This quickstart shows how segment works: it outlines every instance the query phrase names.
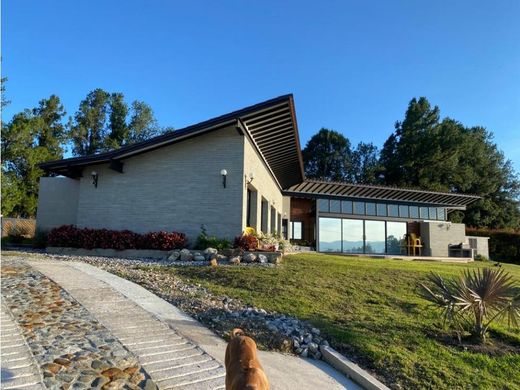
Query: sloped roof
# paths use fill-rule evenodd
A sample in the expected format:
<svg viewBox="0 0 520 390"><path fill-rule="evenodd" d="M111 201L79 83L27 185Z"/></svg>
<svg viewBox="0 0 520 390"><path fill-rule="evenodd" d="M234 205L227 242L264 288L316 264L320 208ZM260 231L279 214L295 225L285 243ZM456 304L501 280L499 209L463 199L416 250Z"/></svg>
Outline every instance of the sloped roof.
<svg viewBox="0 0 520 390"><path fill-rule="evenodd" d="M122 147L116 150L92 155L47 162L38 165L44 170L66 176L75 177L79 176L83 167L94 164L109 163L114 166L120 166L121 160L212 131L233 125L241 132L249 138L265 162L281 189L288 188L304 180L303 162L300 148L298 130L295 112L293 94L288 94L269 100L181 129L158 136L145 141Z"/></svg>
<svg viewBox="0 0 520 390"><path fill-rule="evenodd" d="M284 191L286 195L298 196L310 196L317 197L318 195L329 196L391 201L397 201L429 204L457 208L464 208L481 197L474 195L429 191L373 185L367 185L337 182L330 182L307 179L301 183L293 185L288 190Z"/></svg>

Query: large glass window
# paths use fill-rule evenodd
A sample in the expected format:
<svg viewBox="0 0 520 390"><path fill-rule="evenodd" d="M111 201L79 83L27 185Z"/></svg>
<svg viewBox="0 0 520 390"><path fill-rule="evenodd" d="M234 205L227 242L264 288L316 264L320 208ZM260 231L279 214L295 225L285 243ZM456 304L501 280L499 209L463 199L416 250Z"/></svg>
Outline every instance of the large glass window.
<svg viewBox="0 0 520 390"><path fill-rule="evenodd" d="M342 238L341 229L341 219L337 218L319 218L319 250L322 252L341 252L341 242Z"/></svg>
<svg viewBox="0 0 520 390"><path fill-rule="evenodd" d="M426 207L420 207L420 218L425 219L429 219L428 212L428 208Z"/></svg>
<svg viewBox="0 0 520 390"><path fill-rule="evenodd" d="M291 238L297 240L301 240L302 238L302 222L298 221L291 221Z"/></svg>
<svg viewBox="0 0 520 390"><path fill-rule="evenodd" d="M318 199L318 210L321 212L329 212L329 200L327 199Z"/></svg>
<svg viewBox="0 0 520 390"><path fill-rule="evenodd" d="M341 204L342 209L342 213L351 214L352 214L353 210L353 208L352 201L342 201Z"/></svg>
<svg viewBox="0 0 520 390"><path fill-rule="evenodd" d="M419 218L419 208L416 206L410 206L409 209L410 217L413 218Z"/></svg>
<svg viewBox="0 0 520 390"><path fill-rule="evenodd" d="M341 202L338 200L330 200L330 212L333 213L340 213L341 211Z"/></svg>
<svg viewBox="0 0 520 390"><path fill-rule="evenodd" d="M365 243L365 253L369 253L380 254L385 253L385 221L377 221L365 220L365 234L366 238Z"/></svg>
<svg viewBox="0 0 520 390"><path fill-rule="evenodd" d="M429 210L429 218L433 220L436 220L437 218L437 208L433 207L430 207Z"/></svg>
<svg viewBox="0 0 520 390"><path fill-rule="evenodd" d="M363 220L343 219L343 232L342 236L343 242L343 252L348 253L363 253Z"/></svg>
<svg viewBox="0 0 520 390"><path fill-rule="evenodd" d="M439 220L446 220L446 216L445 209L443 208L438 208L437 211L437 215Z"/></svg>
<svg viewBox="0 0 520 390"><path fill-rule="evenodd" d="M407 218L409 217L409 213L408 206L406 205L399 205L399 216L402 218Z"/></svg>
<svg viewBox="0 0 520 390"><path fill-rule="evenodd" d="M365 203L363 202L354 202L354 214L363 215L365 214Z"/></svg>
<svg viewBox="0 0 520 390"><path fill-rule="evenodd" d="M387 231L386 235L387 241L387 254L402 254L401 249L405 242L405 236L407 231L407 227L405 222L393 222L387 221Z"/></svg>
<svg viewBox="0 0 520 390"><path fill-rule="evenodd" d="M376 207L375 203L366 202L366 215L372 215L370 216L376 215Z"/></svg>
<svg viewBox="0 0 520 390"><path fill-rule="evenodd" d="M385 204L378 203L377 206L377 215L380 216L387 216L387 205Z"/></svg>
<svg viewBox="0 0 520 390"><path fill-rule="evenodd" d="M261 230L262 232L267 233L268 225L268 201L264 198L262 198L261 207Z"/></svg>
<svg viewBox="0 0 520 390"><path fill-rule="evenodd" d="M393 217L397 217L399 216L398 211L398 206L394 204L389 204L388 207L388 215Z"/></svg>

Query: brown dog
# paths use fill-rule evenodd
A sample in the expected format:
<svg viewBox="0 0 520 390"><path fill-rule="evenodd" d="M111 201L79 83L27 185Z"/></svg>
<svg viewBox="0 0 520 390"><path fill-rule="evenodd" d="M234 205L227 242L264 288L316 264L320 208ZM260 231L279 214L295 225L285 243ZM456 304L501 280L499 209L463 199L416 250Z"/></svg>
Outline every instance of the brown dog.
<svg viewBox="0 0 520 390"><path fill-rule="evenodd" d="M236 328L231 331L231 339L227 346L225 358L226 374L226 390L269 390L269 383L264 371L257 357L257 347L255 342L252 338L245 336L241 329Z"/></svg>

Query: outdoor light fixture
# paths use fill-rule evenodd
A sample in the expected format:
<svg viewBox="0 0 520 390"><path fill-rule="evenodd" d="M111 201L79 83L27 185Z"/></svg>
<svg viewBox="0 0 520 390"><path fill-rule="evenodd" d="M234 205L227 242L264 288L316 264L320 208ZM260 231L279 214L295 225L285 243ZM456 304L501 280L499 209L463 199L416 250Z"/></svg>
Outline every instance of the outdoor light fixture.
<svg viewBox="0 0 520 390"><path fill-rule="evenodd" d="M226 188L226 181L227 175L227 171L226 169L222 169L220 172L221 176L222 174L223 183L223 187Z"/></svg>
<svg viewBox="0 0 520 390"><path fill-rule="evenodd" d="M97 189L98 179L98 172L94 171L93 170L91 174L92 178L92 183Z"/></svg>
<svg viewBox="0 0 520 390"><path fill-rule="evenodd" d="M254 175L252 171L249 175L249 177L248 179L246 175L246 185L247 185L251 184L254 179Z"/></svg>

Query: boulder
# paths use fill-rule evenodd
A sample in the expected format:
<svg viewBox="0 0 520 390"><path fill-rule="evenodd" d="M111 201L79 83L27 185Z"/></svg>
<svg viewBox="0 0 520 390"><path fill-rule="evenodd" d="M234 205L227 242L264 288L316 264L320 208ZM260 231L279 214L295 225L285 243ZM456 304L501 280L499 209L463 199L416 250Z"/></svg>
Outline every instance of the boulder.
<svg viewBox="0 0 520 390"><path fill-rule="evenodd" d="M229 262L231 263L229 264L239 265L241 261L240 257L238 256L234 256L236 257L232 257Z"/></svg>
<svg viewBox="0 0 520 390"><path fill-rule="evenodd" d="M193 253L193 260L196 261L205 261L206 259L204 255L203 257L203 255L199 253L195 253L194 255Z"/></svg>
<svg viewBox="0 0 520 390"><path fill-rule="evenodd" d="M181 255L179 251L174 251L168 256L168 260L173 261L175 261L179 259Z"/></svg>
<svg viewBox="0 0 520 390"><path fill-rule="evenodd" d="M218 254L216 253L218 253L217 249L209 247L207 248L203 251L204 255Z"/></svg>
<svg viewBox="0 0 520 390"><path fill-rule="evenodd" d="M268 259L269 263L278 264L282 261L282 254L278 252L271 254Z"/></svg>
<svg viewBox="0 0 520 390"><path fill-rule="evenodd" d="M258 262L263 263L267 263L268 261L268 260L267 256L263 254L259 254L257 260L258 258Z"/></svg>
<svg viewBox="0 0 520 390"><path fill-rule="evenodd" d="M256 259L256 255L252 253L248 253L243 256L243 261L247 263L251 263L255 261Z"/></svg>
<svg viewBox="0 0 520 390"><path fill-rule="evenodd" d="M217 254L216 257L217 261L221 262L224 261L228 260L228 257L227 257L223 255Z"/></svg>
<svg viewBox="0 0 520 390"><path fill-rule="evenodd" d="M183 261L189 261L193 260L193 256L191 252L187 249L182 249L180 252L180 260Z"/></svg>

